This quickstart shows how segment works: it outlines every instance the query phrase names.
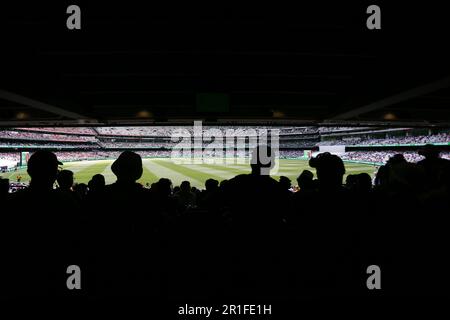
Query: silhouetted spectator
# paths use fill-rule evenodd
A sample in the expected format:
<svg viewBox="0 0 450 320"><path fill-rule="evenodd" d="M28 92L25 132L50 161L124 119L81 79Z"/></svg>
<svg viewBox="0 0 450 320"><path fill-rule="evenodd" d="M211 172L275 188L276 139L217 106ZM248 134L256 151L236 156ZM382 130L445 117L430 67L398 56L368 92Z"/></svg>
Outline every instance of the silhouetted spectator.
<svg viewBox="0 0 450 320"><path fill-rule="evenodd" d="M207 179L205 182L205 190L199 195L198 199L198 203L199 207L210 210L215 209L220 210L220 206L222 205L220 195L219 185L219 181L212 179Z"/></svg>
<svg viewBox="0 0 450 320"><path fill-rule="evenodd" d="M351 296L369 294L365 283L367 266L375 264L382 268L383 293L433 294L446 287L443 283L448 267L445 254L448 241L446 218L450 208L450 173L448 162L440 158L435 147L428 146L420 152L426 159L416 164L407 162L403 155L396 154L378 169L373 190L370 176L365 173L347 175L345 188L342 184L345 171L344 163L337 155L323 153L310 160L310 166L316 169L317 181L311 171L304 169L297 179L300 190L292 195L289 191L291 184L288 178L282 176L278 182L268 175L275 166L275 156L269 146L259 146L252 154L250 174L242 174L222 182L212 179L205 180L205 190L201 193L186 180L172 190L172 181L163 177L148 189L137 183L143 174L142 159L137 153L124 151L111 167L118 180L107 187L101 173L92 177L86 199L86 184L72 186L81 196L82 210L63 190L69 192L73 182L73 175L69 170L58 171L59 162L53 152L36 151L27 162L31 181L30 187L9 196L5 202L2 197L8 194L8 183L0 178L0 187L2 260L0 274L5 276L0 288L13 295L34 294L52 295L71 294L66 287L66 266L73 264L82 265L83 292L100 296L117 295L151 295L190 298L196 295L270 299L342 295ZM36 277L29 286L30 265ZM53 191L54 179L58 179L59 189Z"/></svg>
<svg viewBox="0 0 450 320"><path fill-rule="evenodd" d="M69 170L60 170L57 176L57 180L58 186L57 191L64 194L69 197L73 198L74 201L78 202L78 203L82 201L82 198L79 193L76 192L72 189L74 181L73 172Z"/></svg>
<svg viewBox="0 0 450 320"><path fill-rule="evenodd" d="M170 179L164 178L160 178L160 180L156 183L154 184L155 190L156 193L157 191L157 196L160 197L167 198L171 196L172 194L172 182Z"/></svg>
<svg viewBox="0 0 450 320"><path fill-rule="evenodd" d="M404 158L403 154L396 154L389 158L388 162L387 160L387 165L395 165L405 163L407 163L406 159Z"/></svg>
<svg viewBox="0 0 450 320"><path fill-rule="evenodd" d="M101 174L95 174L88 183L88 188L85 200L85 206L92 209L95 212L101 209L102 206L101 201L104 201L106 188L105 177Z"/></svg>
<svg viewBox="0 0 450 320"><path fill-rule="evenodd" d="M216 191L219 187L219 181L211 178L205 181L205 190L209 192L212 191Z"/></svg>
<svg viewBox="0 0 450 320"><path fill-rule="evenodd" d="M298 176L297 181L300 191L310 191L314 189L314 185L313 178L314 176L312 172L308 170L303 170L301 174Z"/></svg>
<svg viewBox="0 0 450 320"><path fill-rule="evenodd" d="M372 180L369 174L365 173L361 173L357 175L356 176L356 188L355 190L360 193L367 193L371 191L372 187Z"/></svg>
<svg viewBox="0 0 450 320"><path fill-rule="evenodd" d="M57 178L58 170L58 165L62 165L62 163L58 161L54 153L44 150L39 150L32 154L27 164L27 171L31 178L30 184L29 191L48 191L53 189L53 184Z"/></svg>
<svg viewBox="0 0 450 320"><path fill-rule="evenodd" d="M5 179L0 177L0 201L6 201L8 197L9 189L9 179ZM4 202L2 202L3 204L4 206Z"/></svg>
<svg viewBox="0 0 450 320"><path fill-rule="evenodd" d="M298 244L302 249L302 260L293 262L298 272L296 279L300 287L311 295L321 295L331 291L339 285L342 291L347 291L352 282L347 279L348 271L352 269L350 254L352 234L351 227L354 222L352 210L347 205L350 198L350 192L343 185L343 177L345 173L344 162L336 155L326 152L310 159L309 165L316 169L317 181L317 187L307 192L297 192L295 199L295 213L291 218L293 231Z"/></svg>
<svg viewBox="0 0 450 320"><path fill-rule="evenodd" d="M98 286L103 295L113 295L130 293L138 287L137 278L137 269L133 266L140 259L143 248L154 227L154 217L147 208L149 192L136 182L142 175L143 171L141 157L136 153L124 150L111 166L112 172L116 175L117 181L105 187L104 198L100 200L104 207L101 211L96 213L98 231L95 235L103 266L99 266L102 273L98 280ZM111 282L112 277L116 280Z"/></svg>
<svg viewBox="0 0 450 320"><path fill-rule="evenodd" d="M108 203L116 211L120 209L141 208L145 200L146 191L141 184L135 182L142 176L143 170L141 157L136 153L129 151L124 151L112 165L111 168L112 172L116 175L117 179L114 183L105 187L105 191Z"/></svg>
<svg viewBox="0 0 450 320"><path fill-rule="evenodd" d="M287 196L283 191L279 183L269 176L270 171L275 165L275 158L271 148L267 146L263 145L254 149L252 153L251 166L251 173L239 175L229 180L224 186L226 200L235 213L234 218L246 223L264 224L266 223L281 222L283 218L281 214L282 210L275 209L288 204Z"/></svg>
<svg viewBox="0 0 450 320"><path fill-rule="evenodd" d="M28 162L27 171L31 178L30 185L27 189L21 190L11 195L9 204L14 208L19 205L26 205L26 207L12 217L10 229L16 241L12 259L16 266L10 279L13 283L15 295L59 295L65 292L64 278L66 278L65 269L68 265L68 255L77 260L79 251L77 238L81 230L77 213L78 207L73 198L52 189L58 173L58 165L62 165L53 152L40 150L32 154ZM33 286L29 286L28 272L31 264L37 274L41 275L35 279Z"/></svg>
<svg viewBox="0 0 450 320"><path fill-rule="evenodd" d="M316 157L310 159L309 164L312 168L316 168L317 178L318 176L319 188L321 190L333 190L342 188L342 180L345 173L345 169L344 165L342 161L338 156L326 152L320 154Z"/></svg>
<svg viewBox="0 0 450 320"><path fill-rule="evenodd" d="M236 261L231 271L235 278L229 283L238 287L241 294L257 297L261 295L268 297L278 290L283 290L285 283L281 267L285 265L283 251L288 248L282 245L284 241L284 219L290 207L289 195L282 190L279 183L270 176L270 170L275 167L275 155L272 149L265 145L260 145L252 151L251 168L251 174L241 174L229 180L224 186L224 199L232 225L231 237L232 241L232 261ZM267 276L270 272L271 276Z"/></svg>
<svg viewBox="0 0 450 320"><path fill-rule="evenodd" d="M225 179L221 181L219 185L220 188L224 187L228 182L228 179Z"/></svg>
<svg viewBox="0 0 450 320"><path fill-rule="evenodd" d="M73 188L73 192L75 193L77 198L81 199L83 202L86 198L88 193L88 188L87 184L83 183L77 183L71 188Z"/></svg>
<svg viewBox="0 0 450 320"><path fill-rule="evenodd" d="M180 186L180 191L173 195L177 201L180 208L189 208L195 206L196 202L196 196L191 190L190 182L188 181L183 181Z"/></svg>
<svg viewBox="0 0 450 320"><path fill-rule="evenodd" d="M88 184L89 192L89 193L96 194L100 194L104 192L106 183L105 182L105 177L101 174L95 174L89 182Z"/></svg>
<svg viewBox="0 0 450 320"><path fill-rule="evenodd" d="M388 169L387 165L383 165L378 168L375 179L374 184L378 189L382 189L386 187L388 180Z"/></svg>
<svg viewBox="0 0 450 320"><path fill-rule="evenodd" d="M73 182L74 182L73 172L69 170L62 170L58 173L57 180L58 184L61 191L72 191Z"/></svg>
<svg viewBox="0 0 450 320"><path fill-rule="evenodd" d="M284 176L280 176L279 183L282 190L286 190L290 192L292 191L290 189L292 188L291 181L288 177Z"/></svg>
<svg viewBox="0 0 450 320"><path fill-rule="evenodd" d="M167 218L173 218L177 213L177 204L176 200L172 197L172 180L165 178L161 178L158 182L153 184L151 191L153 202L155 210L163 216Z"/></svg>
<svg viewBox="0 0 450 320"><path fill-rule="evenodd" d="M357 180L357 175L349 174L346 178L345 186L348 190L353 191L355 191L357 187L358 179Z"/></svg>
<svg viewBox="0 0 450 320"><path fill-rule="evenodd" d="M440 179L443 175L450 165L450 161L439 157L440 153L439 148L433 145L427 145L419 151L419 155L421 155L426 158L416 163L423 168L425 172L427 181L426 182L428 187L436 186L444 184L444 180Z"/></svg>

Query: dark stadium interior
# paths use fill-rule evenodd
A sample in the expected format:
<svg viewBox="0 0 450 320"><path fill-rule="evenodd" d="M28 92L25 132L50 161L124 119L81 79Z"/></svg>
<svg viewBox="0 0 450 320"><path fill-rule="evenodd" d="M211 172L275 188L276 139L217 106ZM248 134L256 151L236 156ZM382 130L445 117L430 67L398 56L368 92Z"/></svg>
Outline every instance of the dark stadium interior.
<svg viewBox="0 0 450 320"><path fill-rule="evenodd" d="M83 1L83 26L80 32L69 32L65 27L65 16L57 13L68 6L64 1L57 5L47 7L39 3L19 7L8 3L2 11L0 32L3 43L1 53L3 63L0 81L0 112L2 125L14 125L18 121L24 124L81 122L107 124L176 123L199 119L215 123L242 122L288 123L324 123L343 120L355 124L369 121L406 122L416 125L448 124L450 95L449 49L444 39L448 28L444 12L412 3L400 8L384 3L383 29L373 33L365 28L365 4L270 5L257 7L240 5L238 9L232 5L205 6L183 5L175 10L168 4L156 4L146 8L141 4L108 3L107 9ZM195 101L199 93L223 93L229 104L229 108L204 111Z"/></svg>
<svg viewBox="0 0 450 320"><path fill-rule="evenodd" d="M367 2L251 5L217 4L110 2L106 5L76 0L82 11L82 30L66 29L66 8L72 2L23 4L10 2L0 6L0 270L0 299L35 296L95 300L114 297L172 302L177 306L190 302L237 303L271 303L291 301L290 311L301 302L345 299L424 298L445 296L448 290L448 214L450 207L450 57L448 12L442 7L413 2L403 6L382 2L382 30L366 29ZM245 147L232 143L213 150L224 160L223 151L233 151L231 160L247 159L247 163L213 165L207 162L182 165L173 163L177 140L172 140L174 131L181 128L191 150L209 160L208 140L196 145L194 121L202 121L202 139L214 130L243 130ZM81 290L69 289L66 267L75 264L82 270ZM370 287L368 265L381 268L382 288ZM261 143L262 130L279 133L279 140ZM269 163L261 161L259 150L268 151ZM276 175L266 171L282 162ZM25 275L33 272L33 287Z"/></svg>

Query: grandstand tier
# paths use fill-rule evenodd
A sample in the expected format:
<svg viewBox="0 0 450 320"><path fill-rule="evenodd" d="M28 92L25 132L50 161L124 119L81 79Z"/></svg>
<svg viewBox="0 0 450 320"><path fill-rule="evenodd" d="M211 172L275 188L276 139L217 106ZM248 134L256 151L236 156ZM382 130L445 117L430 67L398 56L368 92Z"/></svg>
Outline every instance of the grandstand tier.
<svg viewBox="0 0 450 320"><path fill-rule="evenodd" d="M352 147L381 147L422 146L426 144L432 144L444 146L449 145L450 137L449 130L445 129L438 130L405 128L390 129L382 128L363 128L363 130L357 128L323 127L278 128L274 127L212 127L204 126L201 130L204 144L208 142L208 137L213 131L216 139L240 137L251 138L265 132L270 134L276 130L279 137L280 148L309 148L322 146L341 145ZM44 144L49 147L53 146L63 148L73 147L105 149L117 149L130 147L139 148L154 148L173 147L177 141L174 137L179 138L194 138L193 127L150 127L99 127L91 128L87 127L73 128L27 128L0 129L0 148L14 148L38 146ZM219 137L213 130L219 130Z"/></svg>
<svg viewBox="0 0 450 320"><path fill-rule="evenodd" d="M100 160L109 160L117 158L123 150L137 151L143 158L164 159L186 155L183 144L179 145L180 141L188 142L188 150L192 150L193 155L203 151L202 157L219 158L225 157L248 158L252 147L250 141L261 133L270 133L277 129L279 155L279 159L307 159L322 152L329 152L339 155L344 161L378 166L383 164L394 155L400 153L410 162L417 162L424 158L417 152L428 144L439 146L442 158L450 158L450 135L448 130L438 130L407 128L363 127L288 127L234 126L220 127L202 126L201 131L202 138L194 137L194 128L186 126L174 126L156 127L149 126L145 127L60 127L6 128L0 129L0 167L3 172L9 172L19 169L26 164L24 153L32 153L37 150L50 150L55 152L62 162L78 162ZM231 131L232 145L225 143L219 147L213 144L219 141L226 142L227 136ZM244 138L244 145L234 144L236 137ZM215 132L219 140L212 139L211 132ZM373 170L369 173L373 176Z"/></svg>

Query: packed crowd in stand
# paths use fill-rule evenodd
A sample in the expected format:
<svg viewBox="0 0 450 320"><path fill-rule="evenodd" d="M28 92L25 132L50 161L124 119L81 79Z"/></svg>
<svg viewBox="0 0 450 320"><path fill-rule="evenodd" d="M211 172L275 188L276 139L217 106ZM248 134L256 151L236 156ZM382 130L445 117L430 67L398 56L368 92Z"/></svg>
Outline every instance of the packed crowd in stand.
<svg viewBox="0 0 450 320"><path fill-rule="evenodd" d="M53 142L43 141L45 140L39 141L16 141L12 140L6 141L2 141L0 138L0 148L9 148L32 149L43 149L41 148L47 149L51 148L58 149L87 149L98 148L98 145L94 144L82 143L73 143Z"/></svg>
<svg viewBox="0 0 450 320"><path fill-rule="evenodd" d="M74 135L58 134L50 133L32 132L8 130L0 130L0 138L6 139L17 140L33 140L31 141L38 140L51 141L74 142L94 142L98 140L93 136Z"/></svg>
<svg viewBox="0 0 450 320"><path fill-rule="evenodd" d="M362 141L363 137L358 136L356 137L345 137L341 139L335 139L331 140L329 139L321 141L318 143L316 144L319 146L323 145L327 146L332 145L355 145Z"/></svg>
<svg viewBox="0 0 450 320"><path fill-rule="evenodd" d="M383 151L367 152L358 151L356 152L347 152L342 154L341 157L344 160L361 161L373 163L383 163L383 164L387 162L389 158L396 154L400 154L401 153L392 151L388 152ZM410 152L402 152L403 157L408 161L415 163L423 159L423 157L416 153Z"/></svg>
<svg viewBox="0 0 450 320"><path fill-rule="evenodd" d="M319 127L318 131L321 133L325 133L342 132L354 131L369 130L372 128L370 127Z"/></svg>
<svg viewBox="0 0 450 320"><path fill-rule="evenodd" d="M173 143L169 141L163 142L165 141L151 141L135 142L113 141L115 142L109 141L102 141L98 144L100 144L102 148L124 148L128 149L149 148L170 148L176 145L176 143Z"/></svg>
<svg viewBox="0 0 450 320"><path fill-rule="evenodd" d="M90 135L108 135L131 136L170 136L175 129L181 128L189 130L192 134L192 127L188 126L143 126L141 127L38 127L16 128L15 130L69 134ZM279 129L281 134L292 135L303 134L324 133L343 132L367 130L371 130L374 128L368 127L332 127L316 126L294 127L273 127L253 126L251 127L257 130L264 129ZM235 130L243 129L244 130L250 128L247 126L222 126L222 130L230 129ZM214 126L203 126L203 129L207 130L213 128L218 128Z"/></svg>
<svg viewBox="0 0 450 320"><path fill-rule="evenodd" d="M175 130L181 129L192 135L193 131L192 126L147 126L143 127L41 127L19 128L14 128L14 131L19 131L23 133L30 133L34 132L41 133L46 133L74 135L96 136L100 135L111 136L149 137L170 137ZM317 133L319 129L316 127L284 127L236 126L226 126L222 127L212 126L203 126L203 131L207 130L220 128L224 132L227 130L244 130L253 129L257 131L265 129L266 130L279 129L281 135L292 135Z"/></svg>
<svg viewBox="0 0 450 320"><path fill-rule="evenodd" d="M82 148L105 149L120 149L169 148L179 146L179 142L163 141L142 141L138 142L122 141L100 141L90 144L84 144L80 141L76 144L71 144L60 142L59 143L45 140L28 141L18 140L0 140L0 147L5 147L12 146L26 148L38 147L44 144L50 147L59 148L70 148L77 147ZM355 139L349 139L337 141L323 141L318 143L312 140L295 140L295 141L280 139L279 144L279 148L293 149L300 148L313 148L320 145L345 145L349 146L356 145L362 145L366 146L375 145L416 144L424 145L428 143L425 141L433 141L429 143L448 142L450 140L447 135L447 138L439 137L441 138L428 139L423 137L415 139L393 139L377 140L377 139L366 141L359 138ZM205 147L209 146L211 142L205 141L202 145Z"/></svg>
<svg viewBox="0 0 450 320"><path fill-rule="evenodd" d="M347 152L341 155L342 159L345 160L361 161L375 163L386 163L390 158L396 154L402 154L407 161L414 163L421 161L424 157L419 154L414 152L400 152L390 150L392 151L365 151ZM440 156L444 159L450 159L450 152L441 152Z"/></svg>
<svg viewBox="0 0 450 320"><path fill-rule="evenodd" d="M283 176L278 182L262 172L274 165L274 158L265 166L254 151L250 174L242 174L220 183L212 178L207 180L203 191L191 187L188 180L175 187L169 179L162 178L147 189L137 183L143 172L141 156L127 150L118 156L111 168L118 181L106 186L104 176L96 173L88 184L73 185L73 172L66 170L58 172L58 159L52 152L38 151L31 156L27 169L31 179L30 188L11 194L7 194L7 181L0 180L2 203L7 212L16 212L21 205L20 214L2 216L1 242L12 244L4 248L1 273L4 277L0 291L0 295L66 295L67 266L76 263L87 276L79 294L90 297L121 296L151 296L155 298L174 299L243 298L264 299L367 295L366 270L368 265L378 265L383 271L383 294L434 295L446 290L448 266L445 251L448 235L445 217L450 208L450 161L440 158L436 149L430 146L420 152L424 159L416 163L409 162L401 155L394 155L378 171L374 186L367 174L349 175L344 183L345 166L339 156L323 153L309 160L309 165L316 170L317 180L309 170L300 171L297 181L300 190L292 193L292 181ZM31 287L26 276L31 264L36 277ZM59 187L53 190L55 179Z"/></svg>
<svg viewBox="0 0 450 320"><path fill-rule="evenodd" d="M86 127L30 127L26 128L15 128L16 130L27 131L41 132L56 133L68 134L81 135L97 135L97 133L94 128Z"/></svg>
<svg viewBox="0 0 450 320"><path fill-rule="evenodd" d="M169 137L178 130L182 130L178 132L185 132L190 135L194 135L194 130L192 126L150 126L145 127L98 127L95 129L100 135L117 136L131 136L136 137L136 136L159 137ZM280 135L287 135L313 133L317 132L319 130L314 127L273 127L251 126L224 126L220 127L216 126L202 126L203 133L204 132L211 129L220 129L225 134L226 130L239 130L243 131L252 130L258 131L265 130L269 131L275 129L279 130Z"/></svg>
<svg viewBox="0 0 450 320"><path fill-rule="evenodd" d="M0 146L10 146L31 147L42 142L52 142L55 146L62 145L69 143L92 143L89 147L110 148L159 148L175 146L177 141L173 142L169 139L172 131L178 127L113 127L111 128L103 127L95 129L104 135L109 134L116 136L113 138L108 138L92 135L86 135L91 130L95 130L88 128L79 128L85 135L67 134L49 133L45 131L40 132L40 130L47 130L50 128L32 128L34 132L23 131L19 130L0 130ZM428 135L424 135L394 136L386 138L379 138L369 137L362 135L347 137L340 139L328 139L318 142L319 136L316 139L306 136L302 138L294 138L290 136L291 132L286 129L280 137L279 143L281 148L311 148L315 146L332 145L346 145L350 146L357 145L367 146L376 145L394 145L398 144L405 145L421 145L433 143L450 143L450 133L440 133ZM137 141L129 141L124 138L126 136L143 138L143 140ZM70 132L76 132L78 128L65 128ZM204 144L206 145L210 139L204 137ZM54 128L56 133L63 130L60 128ZM262 129L258 127L251 127L254 129ZM291 128L294 133L297 128Z"/></svg>
<svg viewBox="0 0 450 320"><path fill-rule="evenodd" d="M446 133L437 133L439 134L416 136L403 136L399 137L379 138L367 138L363 136L357 137L347 137L341 140L331 140L321 141L318 145L391 145L400 144L404 145L413 144L421 144L444 143L450 143L450 134Z"/></svg>
<svg viewBox="0 0 450 320"><path fill-rule="evenodd" d="M279 148L295 149L298 148L312 148L316 146L316 142L315 141L307 140L295 140L297 141L284 140L280 139L279 144Z"/></svg>
<svg viewBox="0 0 450 320"><path fill-rule="evenodd" d="M20 158L20 153L18 152L0 152L0 160L2 160L13 161L18 162Z"/></svg>
<svg viewBox="0 0 450 320"><path fill-rule="evenodd" d="M73 152L57 151L59 152L55 152L59 160L63 162L72 161L92 160L99 159L104 159L116 157L118 154L118 152L111 152L93 151L77 152Z"/></svg>
<svg viewBox="0 0 450 320"><path fill-rule="evenodd" d="M96 130L100 135L121 136L153 136L157 137L166 136L170 136L170 132L177 127L172 127L166 126L168 127L97 127Z"/></svg>
<svg viewBox="0 0 450 320"><path fill-rule="evenodd" d="M162 141L143 141L137 142L115 141L102 141L98 144L103 148L121 148L128 149L151 148L171 148L175 147L180 146L180 142ZM279 144L279 148L311 148L315 146L315 142L308 140L299 140L293 141L280 139ZM203 147L208 147L212 148L211 141L205 141L200 145ZM224 146L226 144L226 140L224 138L223 142ZM194 143L192 140L192 144Z"/></svg>

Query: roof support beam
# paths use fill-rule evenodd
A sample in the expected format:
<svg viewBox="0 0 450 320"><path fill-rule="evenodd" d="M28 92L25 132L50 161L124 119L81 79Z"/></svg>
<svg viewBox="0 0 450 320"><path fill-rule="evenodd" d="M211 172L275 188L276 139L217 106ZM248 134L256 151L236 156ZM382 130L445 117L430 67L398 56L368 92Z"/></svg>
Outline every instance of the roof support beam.
<svg viewBox="0 0 450 320"><path fill-rule="evenodd" d="M0 98L6 100L23 105L33 108L41 110L61 116L66 118L79 120L80 119L88 119L88 117L79 114L71 111L42 102L20 95L4 90L0 90Z"/></svg>
<svg viewBox="0 0 450 320"><path fill-rule="evenodd" d="M450 86L450 77L446 77L446 78L430 83L426 85L414 88L392 96L375 102L337 115L331 118L333 120L340 120L351 119L363 114L377 110L417 97L445 88Z"/></svg>

